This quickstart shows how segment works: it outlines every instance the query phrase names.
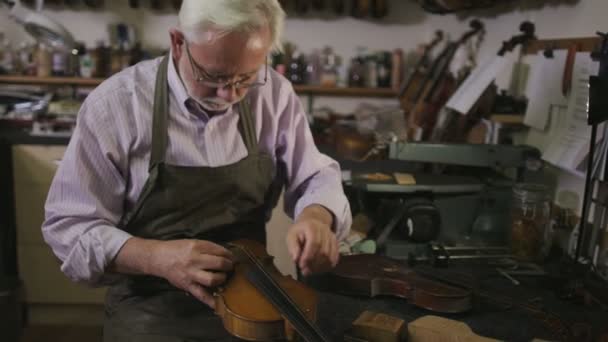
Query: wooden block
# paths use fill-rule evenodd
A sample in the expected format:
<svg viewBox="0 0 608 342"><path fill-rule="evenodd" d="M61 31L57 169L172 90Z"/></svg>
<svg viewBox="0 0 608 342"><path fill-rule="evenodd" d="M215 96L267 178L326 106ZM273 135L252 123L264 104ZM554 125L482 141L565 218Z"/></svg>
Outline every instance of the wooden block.
<svg viewBox="0 0 608 342"><path fill-rule="evenodd" d="M420 318L408 324L408 341L411 342L495 342L500 341L475 334L465 323L436 316L429 315Z"/></svg>
<svg viewBox="0 0 608 342"><path fill-rule="evenodd" d="M367 180L368 181L375 181L384 182L393 180L393 176L383 173L378 172L374 173L370 173L362 174L358 175L358 178Z"/></svg>
<svg viewBox="0 0 608 342"><path fill-rule="evenodd" d="M351 336L363 340L378 342L398 342L404 340L406 329L406 324L404 320L386 314L369 311L364 311L353 323L351 332Z"/></svg>
<svg viewBox="0 0 608 342"><path fill-rule="evenodd" d="M394 176L396 180L397 184L404 185L415 185L416 181L413 175L412 174L402 173L394 173Z"/></svg>

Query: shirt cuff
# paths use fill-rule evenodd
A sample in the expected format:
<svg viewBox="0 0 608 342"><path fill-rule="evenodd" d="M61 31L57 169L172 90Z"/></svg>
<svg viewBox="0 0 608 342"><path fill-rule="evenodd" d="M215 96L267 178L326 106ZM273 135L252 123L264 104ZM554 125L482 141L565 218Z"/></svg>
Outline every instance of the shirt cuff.
<svg viewBox="0 0 608 342"><path fill-rule="evenodd" d="M95 226L96 227L80 237L77 245L66 259L61 267L62 271L75 282L83 282L93 286L103 286L115 283L121 276L117 274L106 273L106 269L114 259L122 247L132 235L118 228L108 225Z"/></svg>
<svg viewBox="0 0 608 342"><path fill-rule="evenodd" d="M350 208L347 200L344 195L327 193L317 193L305 195L299 199L295 207L294 214L296 219L306 207L315 204L321 205L333 214L334 220L334 230L338 241L343 240L348 234L350 229L352 218L351 219Z"/></svg>

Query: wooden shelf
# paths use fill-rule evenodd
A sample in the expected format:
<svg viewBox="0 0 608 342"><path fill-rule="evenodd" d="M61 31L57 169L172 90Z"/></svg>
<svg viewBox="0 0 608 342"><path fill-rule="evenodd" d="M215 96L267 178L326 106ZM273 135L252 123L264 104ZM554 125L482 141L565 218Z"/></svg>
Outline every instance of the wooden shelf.
<svg viewBox="0 0 608 342"><path fill-rule="evenodd" d="M0 78L0 83L5 84L37 85L56 85L75 86L94 87L100 84L104 79L100 78L88 78L66 77L47 77L25 76L6 76L2 75Z"/></svg>
<svg viewBox="0 0 608 342"><path fill-rule="evenodd" d="M524 115L519 115L499 114L492 114L490 117L490 121L491 121L503 124L518 125L523 125L524 123Z"/></svg>
<svg viewBox="0 0 608 342"><path fill-rule="evenodd" d="M294 85L294 88L297 93L312 96L316 95L321 96L354 97L363 97L396 98L397 94L393 89L387 88L344 88L300 85ZM42 85L69 86L95 87L105 79L101 78L56 77L15 76L10 76L0 75L0 84Z"/></svg>
<svg viewBox="0 0 608 342"><path fill-rule="evenodd" d="M297 93L309 95L338 96L336 97L368 97L391 98L396 98L398 93L394 90L389 88L350 88L330 87L299 85L294 85L294 88Z"/></svg>

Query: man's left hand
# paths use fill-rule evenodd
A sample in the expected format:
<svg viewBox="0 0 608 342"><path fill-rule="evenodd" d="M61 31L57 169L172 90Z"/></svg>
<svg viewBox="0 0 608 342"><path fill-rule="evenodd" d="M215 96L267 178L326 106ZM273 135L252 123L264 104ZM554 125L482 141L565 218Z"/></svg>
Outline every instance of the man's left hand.
<svg viewBox="0 0 608 342"><path fill-rule="evenodd" d="M286 239L289 252L296 265L304 276L328 271L337 265L339 257L339 252L337 239L335 234L332 230L333 216L327 209L319 205L312 205L305 208L294 223L290 228Z"/></svg>

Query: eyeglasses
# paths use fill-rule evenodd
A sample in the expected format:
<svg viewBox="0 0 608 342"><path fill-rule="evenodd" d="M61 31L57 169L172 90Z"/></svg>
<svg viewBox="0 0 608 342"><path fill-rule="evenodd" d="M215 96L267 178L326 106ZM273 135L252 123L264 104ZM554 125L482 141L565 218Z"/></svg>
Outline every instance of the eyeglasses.
<svg viewBox="0 0 608 342"><path fill-rule="evenodd" d="M223 81L212 76L200 66L195 63L190 53L188 43L185 42L186 53L194 73L194 77L196 82L210 88L233 88L241 90L259 87L266 84L268 76L268 63L265 63L265 75L263 81L256 81L257 73L232 82Z"/></svg>

